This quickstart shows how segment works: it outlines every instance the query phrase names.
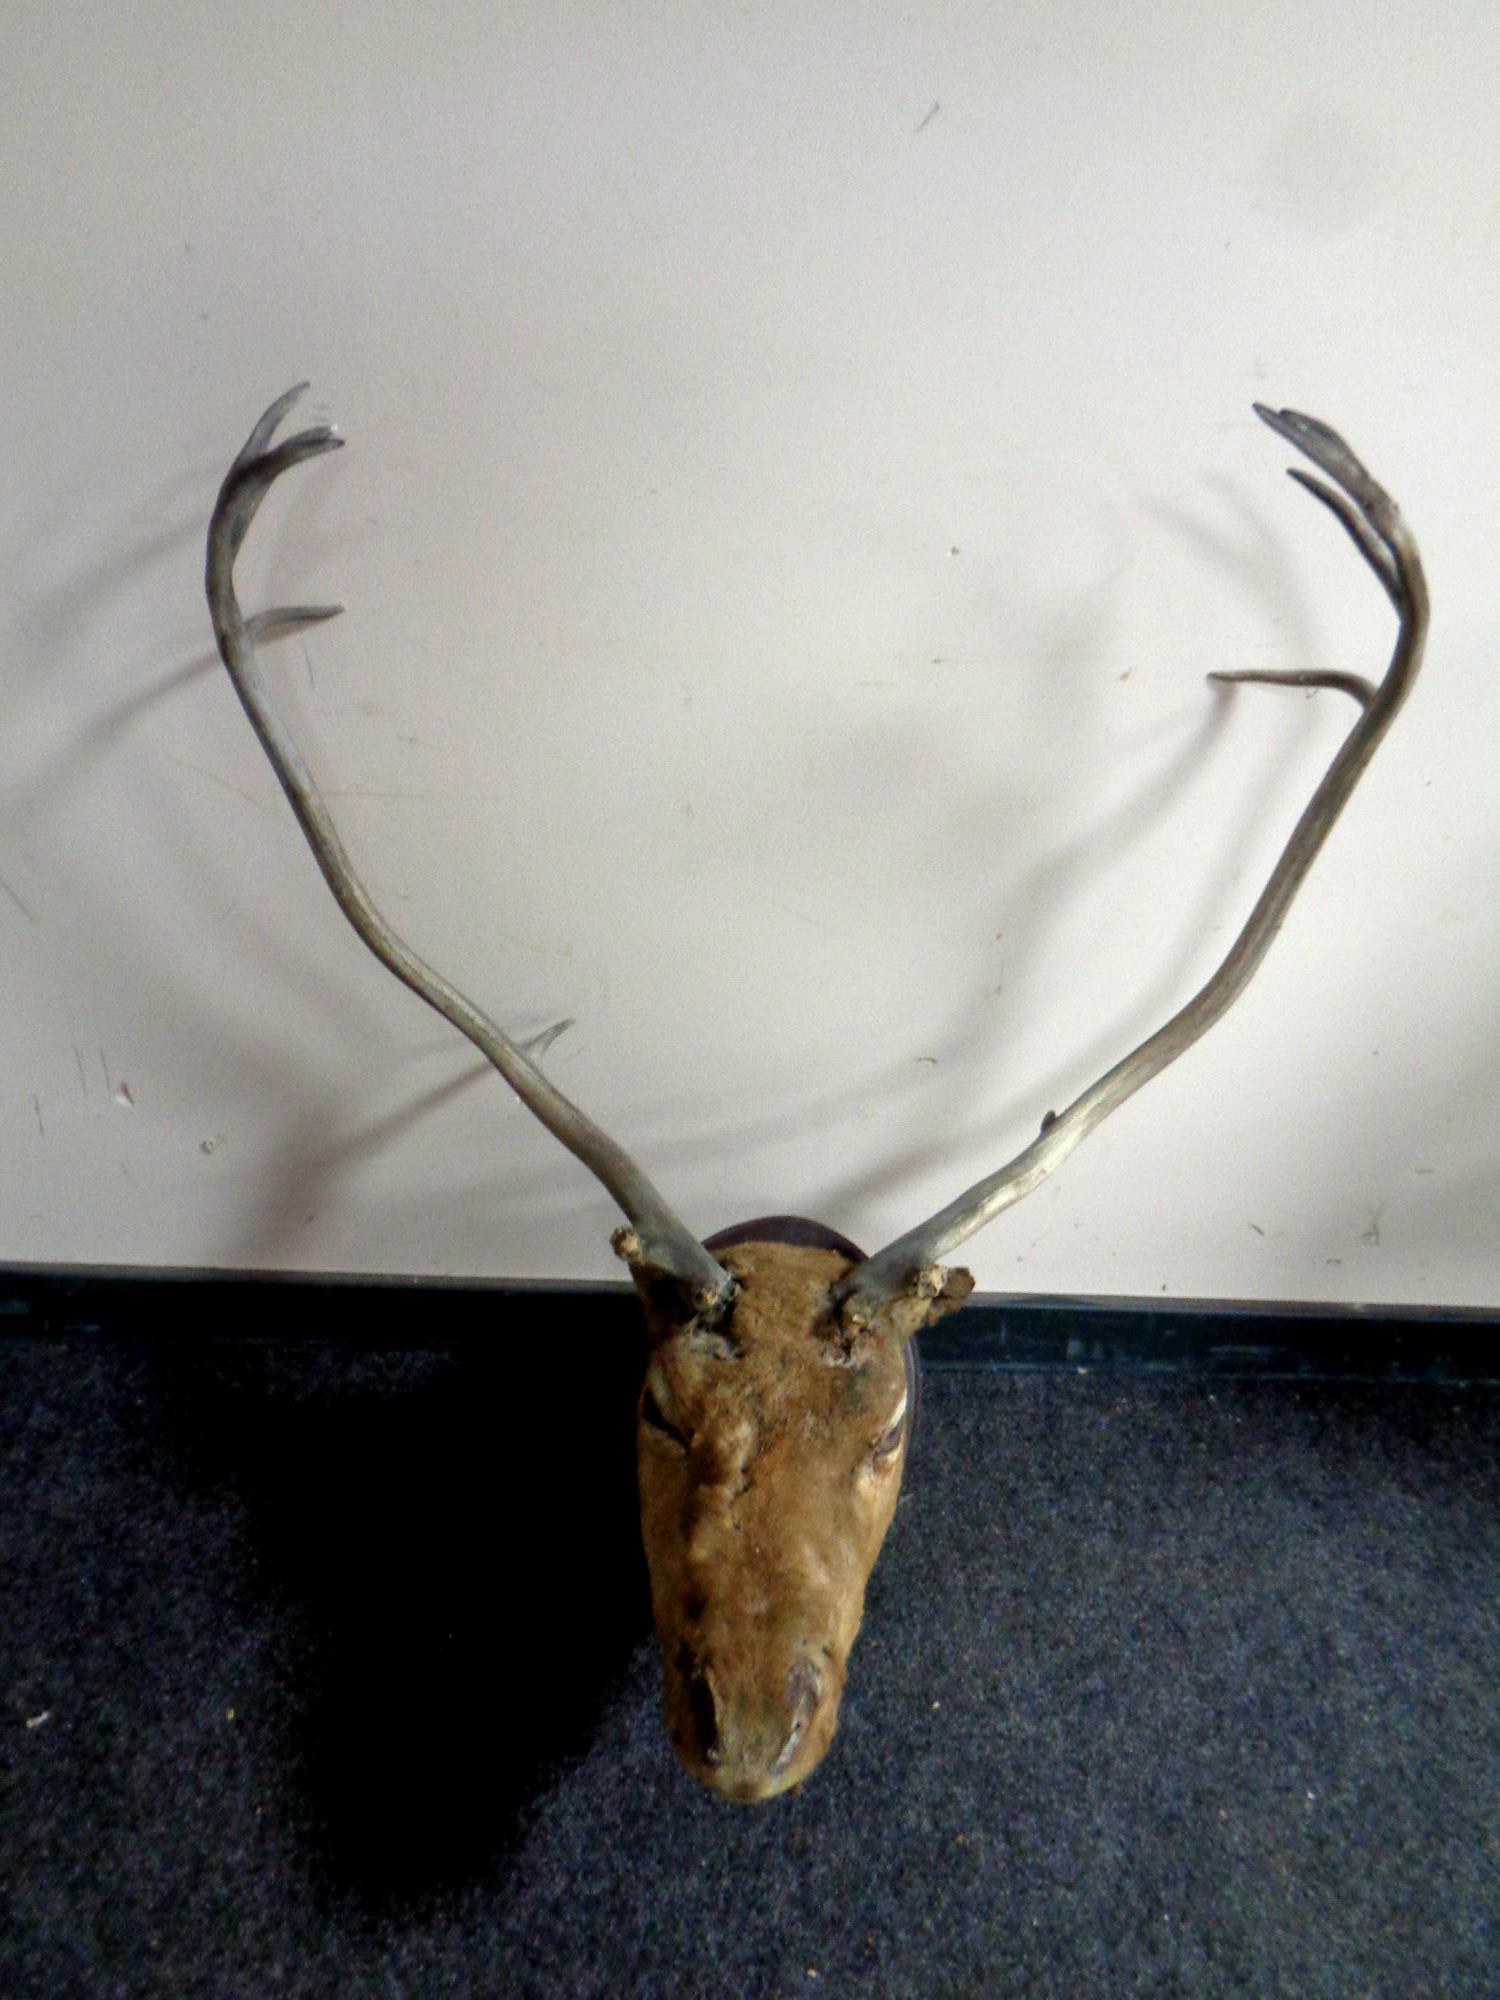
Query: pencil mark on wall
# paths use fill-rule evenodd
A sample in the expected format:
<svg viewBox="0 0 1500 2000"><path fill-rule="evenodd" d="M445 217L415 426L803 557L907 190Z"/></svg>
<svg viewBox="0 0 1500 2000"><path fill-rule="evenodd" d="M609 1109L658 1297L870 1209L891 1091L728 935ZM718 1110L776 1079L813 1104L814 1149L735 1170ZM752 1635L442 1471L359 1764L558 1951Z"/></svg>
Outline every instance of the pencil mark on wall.
<svg viewBox="0 0 1500 2000"><path fill-rule="evenodd" d="M39 1098L37 1095L33 1094L32 1099L38 1131L40 1136L45 1140L46 1136L46 1130Z"/></svg>
<svg viewBox="0 0 1500 2000"><path fill-rule="evenodd" d="M171 752L166 752L170 760L184 769L206 778L254 806L259 806L260 802L252 793L234 784L230 781L207 769L178 756Z"/></svg>
<svg viewBox="0 0 1500 2000"><path fill-rule="evenodd" d="M794 918L809 927L822 932L828 932L832 927L821 919L794 905L777 898L763 895L757 898L764 905Z"/></svg>
<svg viewBox="0 0 1500 2000"><path fill-rule="evenodd" d="M34 925L38 921L34 913L10 884L4 878L0 876L0 888L26 919Z"/></svg>
<svg viewBox="0 0 1500 2000"><path fill-rule="evenodd" d="M920 134L929 125L939 112L941 107L939 101L934 101L928 111L914 131L913 136Z"/></svg>

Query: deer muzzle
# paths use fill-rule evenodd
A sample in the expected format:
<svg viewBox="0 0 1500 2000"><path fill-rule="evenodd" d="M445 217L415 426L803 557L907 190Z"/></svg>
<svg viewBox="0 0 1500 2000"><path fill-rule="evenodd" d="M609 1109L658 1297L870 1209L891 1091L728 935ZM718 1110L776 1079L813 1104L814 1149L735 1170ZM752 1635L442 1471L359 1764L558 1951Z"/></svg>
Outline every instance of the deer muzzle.
<svg viewBox="0 0 1500 2000"><path fill-rule="evenodd" d="M807 1652L797 1658L786 1674L748 1684L732 1675L721 1678L712 1664L683 1647L675 1664L677 1699L668 1701L669 1714L675 1709L672 1737L679 1759L691 1776L729 1800L748 1803L764 1801L797 1784L823 1755L836 1727L842 1673L830 1676Z"/></svg>

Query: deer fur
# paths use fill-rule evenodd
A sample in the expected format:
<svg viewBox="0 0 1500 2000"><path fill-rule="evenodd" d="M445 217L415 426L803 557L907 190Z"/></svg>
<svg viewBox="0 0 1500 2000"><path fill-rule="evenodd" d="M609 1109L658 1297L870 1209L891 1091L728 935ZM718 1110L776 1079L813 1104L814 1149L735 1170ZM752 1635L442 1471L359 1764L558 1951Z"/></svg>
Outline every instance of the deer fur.
<svg viewBox="0 0 1500 2000"><path fill-rule="evenodd" d="M805 1242L718 1239L708 1245L740 1286L730 1316L713 1330L663 1314L657 1287L643 1286L650 1353L638 1407L638 1457L642 1529L663 1666L664 1707L669 1738L685 1771L728 1799L759 1802L798 1785L825 1755L835 1731L850 1651L862 1620L866 1586L895 1510L916 1408L911 1331L957 1305L972 1283L965 1272L943 1297L907 1300L878 1326L846 1326L834 1291L859 1256Z"/></svg>

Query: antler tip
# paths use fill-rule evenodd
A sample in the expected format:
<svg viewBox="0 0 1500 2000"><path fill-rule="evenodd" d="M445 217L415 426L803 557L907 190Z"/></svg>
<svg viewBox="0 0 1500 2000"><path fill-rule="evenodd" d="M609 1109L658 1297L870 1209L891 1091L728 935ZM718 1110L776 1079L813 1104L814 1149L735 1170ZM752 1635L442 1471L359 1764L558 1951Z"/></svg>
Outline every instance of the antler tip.
<svg viewBox="0 0 1500 2000"><path fill-rule="evenodd" d="M1297 448L1306 450L1308 436L1327 430L1326 426L1298 411L1288 408L1277 408L1255 400L1252 404L1253 411L1266 425Z"/></svg>
<svg viewBox="0 0 1500 2000"><path fill-rule="evenodd" d="M333 425L320 425L312 427L288 439L278 449L295 461L325 452L342 448L347 440Z"/></svg>
<svg viewBox="0 0 1500 2000"><path fill-rule="evenodd" d="M271 439L288 413L310 386L306 380L291 387L267 407L241 455L242 462L266 451ZM342 447L346 440L332 423L312 426L285 441L277 448L287 463L295 463L309 456Z"/></svg>
<svg viewBox="0 0 1500 2000"><path fill-rule="evenodd" d="M274 429L286 414L307 391L311 385L307 379L293 385L274 400L266 409L257 428Z"/></svg>

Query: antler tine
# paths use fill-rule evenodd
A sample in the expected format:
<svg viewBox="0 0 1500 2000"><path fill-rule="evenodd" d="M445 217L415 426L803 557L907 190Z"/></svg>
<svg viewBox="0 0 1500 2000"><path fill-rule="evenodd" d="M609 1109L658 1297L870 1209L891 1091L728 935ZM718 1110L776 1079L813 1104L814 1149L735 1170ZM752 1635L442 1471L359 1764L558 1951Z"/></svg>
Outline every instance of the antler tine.
<svg viewBox="0 0 1500 2000"><path fill-rule="evenodd" d="M1390 597L1398 613L1399 631L1391 661L1378 688L1356 675L1315 671L1217 673L1209 679L1334 688L1351 695L1363 710L1305 809L1252 912L1223 962L1204 987L1168 1022L1101 1077L1059 1115L1047 1114L1038 1137L1008 1163L854 1269L842 1285L846 1317L865 1322L884 1301L918 1292L931 1293L942 1283L941 1259L1008 1207L1032 1192L1109 1114L1189 1048L1238 998L1263 959L1320 848L1408 693L1419 668L1429 617L1426 584L1417 547L1395 504L1336 431L1311 416L1254 405L1257 414L1325 473L1331 485L1293 467L1290 474L1333 511Z"/></svg>
<svg viewBox="0 0 1500 2000"><path fill-rule="evenodd" d="M555 1087L535 1062L475 1005L417 956L381 917L355 873L310 770L261 681L255 638L291 625L338 615L339 606L305 607L261 613L247 621L236 598L233 571L236 555L268 489L285 470L344 443L329 426L312 427L272 447L270 440L284 415L308 385L301 384L275 401L258 421L223 482L210 522L205 587L219 651L251 724L265 750L325 879L344 914L365 944L398 979L451 1023L479 1049L547 1128L601 1181L629 1220L630 1228L616 1232L616 1247L634 1266L680 1285L695 1311L707 1313L728 1302L733 1279L670 1210L659 1192L627 1153Z"/></svg>

